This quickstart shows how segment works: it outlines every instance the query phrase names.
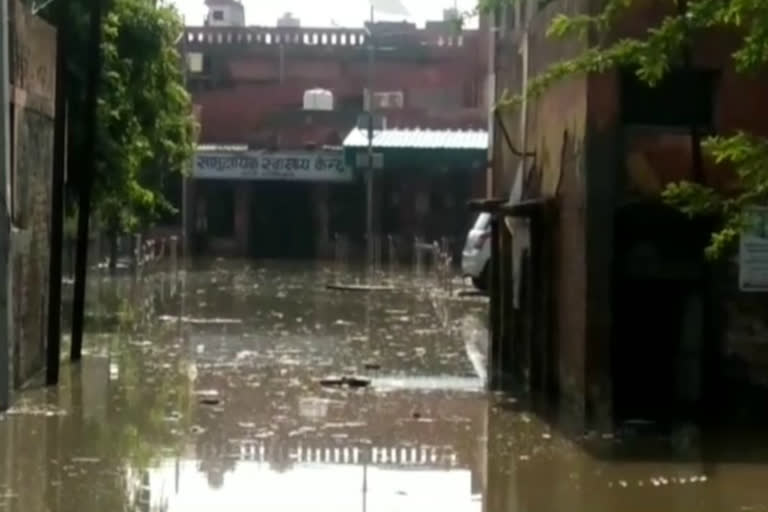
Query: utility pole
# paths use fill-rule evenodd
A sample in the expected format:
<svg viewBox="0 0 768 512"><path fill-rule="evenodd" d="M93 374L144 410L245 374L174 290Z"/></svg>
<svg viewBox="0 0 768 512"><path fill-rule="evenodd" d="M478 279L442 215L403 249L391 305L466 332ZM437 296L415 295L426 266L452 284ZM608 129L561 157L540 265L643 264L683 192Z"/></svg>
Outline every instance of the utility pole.
<svg viewBox="0 0 768 512"><path fill-rule="evenodd" d="M86 91L86 100L85 111L86 115L85 142L85 162L79 177L78 232L76 252L75 277L71 345L70 359L78 362L82 356L82 345L84 326L84 313L87 270L87 257L89 241L92 182L96 171L96 155L95 146L96 138L98 82L101 69L101 28L102 0L93 0L90 17L89 62Z"/></svg>
<svg viewBox="0 0 768 512"><path fill-rule="evenodd" d="M0 0L0 286L5 287L0 292L0 358L0 411L10 407L11 389L11 352L13 344L10 319L12 314L13 298L10 283L11 224L10 213L10 180L11 170L10 147L10 95L9 86L10 78L9 65L10 23L8 7L8 0Z"/></svg>
<svg viewBox="0 0 768 512"><path fill-rule="evenodd" d="M190 248L189 237L190 233L189 218L189 186L190 186L188 173L194 176L196 161L196 152L194 153L190 167L186 172L182 174L182 196L181 200L182 210L182 255L185 271L186 269L186 262L190 255ZM185 90L189 90L188 70L189 66L189 61L187 45L186 22L186 18L183 18L184 26L182 33L182 63L183 83ZM194 105L192 105L193 110L192 115L194 115Z"/></svg>
<svg viewBox="0 0 768 512"><path fill-rule="evenodd" d="M368 103L367 107L368 115L368 135L367 162L366 191L366 221L368 270L372 272L375 260L374 249L374 223L373 219L374 211L374 176L373 153L374 115L374 98L373 89L375 54L374 29L374 6L371 2L370 11L370 21L368 33L368 48L369 52L368 57Z"/></svg>

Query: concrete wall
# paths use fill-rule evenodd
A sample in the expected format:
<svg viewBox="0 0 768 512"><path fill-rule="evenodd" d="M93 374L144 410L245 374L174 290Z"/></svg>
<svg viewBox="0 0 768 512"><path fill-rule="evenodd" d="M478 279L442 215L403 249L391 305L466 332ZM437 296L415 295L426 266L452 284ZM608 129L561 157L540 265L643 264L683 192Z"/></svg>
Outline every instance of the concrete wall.
<svg viewBox="0 0 768 512"><path fill-rule="evenodd" d="M584 415L586 406L584 398L588 387L587 374L587 247L586 240L588 225L586 202L587 198L586 131L588 114L587 79L582 77L563 82L530 103L527 122L527 144L523 149L519 109L502 111L502 119L516 150L536 153L534 157L528 159L528 176L525 197L553 198L557 212L545 235L550 239L553 253L549 268L543 269L546 281L542 286L550 288L554 301L551 312L543 312L551 328L557 353L547 355L554 358L556 377L564 403L578 415ZM587 1L555 1L540 10L533 11L528 27L528 67L529 79L544 71L557 61L575 56L586 47L584 43L571 41L555 41L544 36L546 29L556 13L578 14L587 8ZM498 76L497 92L507 90L514 94L522 91L523 59L518 53L524 38L522 31L511 27L498 46L497 70ZM493 196L508 198L520 160L497 128L493 176Z"/></svg>
<svg viewBox="0 0 768 512"><path fill-rule="evenodd" d="M12 297L13 383L18 388L44 367L45 358L48 294L49 244L51 201L51 176L53 160L53 125L55 89L56 34L54 29L19 4L15 4L12 13L12 44L11 67L13 124L11 128L13 151L11 184L12 204L12 223L16 231L11 241L12 251L11 276Z"/></svg>

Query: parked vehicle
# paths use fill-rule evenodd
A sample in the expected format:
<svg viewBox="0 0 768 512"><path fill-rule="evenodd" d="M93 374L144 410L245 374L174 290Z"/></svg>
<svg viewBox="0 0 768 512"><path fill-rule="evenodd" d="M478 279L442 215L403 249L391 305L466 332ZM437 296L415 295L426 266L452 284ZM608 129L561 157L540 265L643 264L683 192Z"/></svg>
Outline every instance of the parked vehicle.
<svg viewBox="0 0 768 512"><path fill-rule="evenodd" d="M475 287L483 291L487 291L489 284L489 264L491 252L490 241L491 229L490 214L486 213L480 213L468 234L462 254L462 272L465 277L470 277Z"/></svg>

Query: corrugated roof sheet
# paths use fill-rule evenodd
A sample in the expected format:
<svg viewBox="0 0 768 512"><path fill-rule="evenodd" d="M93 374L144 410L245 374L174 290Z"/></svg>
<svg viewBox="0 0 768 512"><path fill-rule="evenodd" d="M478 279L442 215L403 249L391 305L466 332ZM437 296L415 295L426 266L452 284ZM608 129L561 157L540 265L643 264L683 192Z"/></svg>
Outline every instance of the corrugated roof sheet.
<svg viewBox="0 0 768 512"><path fill-rule="evenodd" d="M480 130L439 130L417 129L391 129L374 131L373 146L377 148L393 148L483 150L488 148L488 135L486 131ZM368 147L368 135L367 130L355 128L349 134L344 141L344 147L363 148Z"/></svg>

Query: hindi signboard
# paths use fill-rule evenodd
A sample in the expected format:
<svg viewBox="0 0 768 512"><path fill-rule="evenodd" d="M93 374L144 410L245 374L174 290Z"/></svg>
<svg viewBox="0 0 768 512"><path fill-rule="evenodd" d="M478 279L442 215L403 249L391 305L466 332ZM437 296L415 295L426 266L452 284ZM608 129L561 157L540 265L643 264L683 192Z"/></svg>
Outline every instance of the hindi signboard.
<svg viewBox="0 0 768 512"><path fill-rule="evenodd" d="M746 292L768 292L768 207L756 207L749 210L749 226L741 233L739 257L739 282L740 290Z"/></svg>
<svg viewBox="0 0 768 512"><path fill-rule="evenodd" d="M195 157L194 177L200 179L261 180L330 182L348 182L353 180L352 169L345 165L342 151L289 151L277 152L255 151L199 151Z"/></svg>

